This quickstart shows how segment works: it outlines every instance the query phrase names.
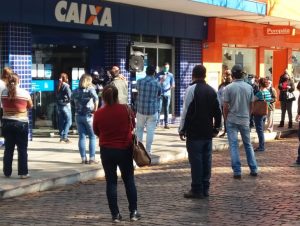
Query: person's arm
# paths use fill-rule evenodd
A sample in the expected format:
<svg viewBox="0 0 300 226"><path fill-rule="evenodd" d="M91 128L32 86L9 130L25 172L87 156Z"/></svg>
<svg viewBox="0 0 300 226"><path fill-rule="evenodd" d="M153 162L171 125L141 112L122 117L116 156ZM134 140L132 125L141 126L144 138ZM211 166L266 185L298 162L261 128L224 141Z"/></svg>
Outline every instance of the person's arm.
<svg viewBox="0 0 300 226"><path fill-rule="evenodd" d="M289 92L293 92L295 90L295 86L293 81L291 79L289 82L288 90Z"/></svg>
<svg viewBox="0 0 300 226"><path fill-rule="evenodd" d="M99 98L94 87L91 89L92 98L94 103L94 107L93 112L96 112L98 108L99 100Z"/></svg>
<svg viewBox="0 0 300 226"><path fill-rule="evenodd" d="M33 103L31 97L30 97L27 102L27 109L31 109L33 107Z"/></svg>
<svg viewBox="0 0 300 226"><path fill-rule="evenodd" d="M172 73L170 84L171 82L170 86L171 84L171 88L175 88L175 80L173 75Z"/></svg>
<svg viewBox="0 0 300 226"><path fill-rule="evenodd" d="M214 122L213 135L215 138L218 134L220 130L222 117L222 113L220 107L220 105L217 94L215 98L214 109Z"/></svg>
<svg viewBox="0 0 300 226"><path fill-rule="evenodd" d="M227 121L227 117L229 112L229 103L228 102L224 102L223 105L223 109L224 119L225 123Z"/></svg>

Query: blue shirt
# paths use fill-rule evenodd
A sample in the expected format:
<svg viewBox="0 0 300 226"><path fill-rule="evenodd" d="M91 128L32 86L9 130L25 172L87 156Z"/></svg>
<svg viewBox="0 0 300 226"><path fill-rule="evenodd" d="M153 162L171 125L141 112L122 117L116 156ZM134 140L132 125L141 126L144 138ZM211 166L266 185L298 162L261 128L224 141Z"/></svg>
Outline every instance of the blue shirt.
<svg viewBox="0 0 300 226"><path fill-rule="evenodd" d="M162 71L157 74L157 79L160 84L161 88L161 95L168 96L172 95L171 94L171 88L175 86L175 82L173 74L169 72L164 72Z"/></svg>
<svg viewBox="0 0 300 226"><path fill-rule="evenodd" d="M85 89L79 88L73 91L72 96L72 100L74 100L75 104L75 113L78 115L88 115L92 113L94 109L96 101L97 103L98 101L98 97L96 93L96 91L94 87L90 87Z"/></svg>
<svg viewBox="0 0 300 226"><path fill-rule="evenodd" d="M137 81L137 89L138 93L136 103L137 112L144 115L152 115L158 112L159 108L159 98L161 90L160 89L160 85L158 81L156 80L154 76L149 76L147 75L146 77Z"/></svg>
<svg viewBox="0 0 300 226"><path fill-rule="evenodd" d="M233 123L241 125L249 126L250 114L250 105L254 100L253 88L248 84L241 79L237 79L232 82L232 83L228 85L224 91L224 103L228 103L229 105L229 110L227 118L227 121Z"/></svg>

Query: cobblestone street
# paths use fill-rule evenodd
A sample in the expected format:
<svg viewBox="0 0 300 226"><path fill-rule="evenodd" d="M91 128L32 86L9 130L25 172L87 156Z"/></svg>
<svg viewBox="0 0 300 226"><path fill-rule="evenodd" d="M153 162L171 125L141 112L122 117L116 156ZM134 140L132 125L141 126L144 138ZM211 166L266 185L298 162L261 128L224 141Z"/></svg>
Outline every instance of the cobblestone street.
<svg viewBox="0 0 300 226"><path fill-rule="evenodd" d="M298 141L295 137L268 143L266 153L257 153L257 158L260 169L258 178L250 177L243 150L241 151L243 168L242 180L233 180L232 175L229 153L225 151L213 153L213 170L211 183L210 198L203 200L191 200L183 198L183 193L189 190L190 178L189 166L186 161L154 166L136 171L136 180L138 191L139 210L143 218L137 223L130 223L123 183L119 180L119 205L124 221L118 225L229 225L300 225L300 167L290 167L295 160ZM111 218L108 207L105 192L105 181L102 179L60 188L50 191L28 195L0 201L0 226L13 225L111 225Z"/></svg>

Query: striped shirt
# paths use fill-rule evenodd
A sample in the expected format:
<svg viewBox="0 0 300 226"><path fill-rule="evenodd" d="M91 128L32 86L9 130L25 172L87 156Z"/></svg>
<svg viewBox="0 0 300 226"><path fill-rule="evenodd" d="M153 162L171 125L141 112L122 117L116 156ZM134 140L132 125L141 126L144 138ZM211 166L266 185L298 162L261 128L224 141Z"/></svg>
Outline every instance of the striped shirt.
<svg viewBox="0 0 300 226"><path fill-rule="evenodd" d="M27 115L28 102L32 100L31 99L29 92L24 89L17 87L16 97L12 100L11 101L8 97L8 90L4 89L1 96L1 100L3 108L3 119L18 120L16 121L28 122L28 113Z"/></svg>
<svg viewBox="0 0 300 226"><path fill-rule="evenodd" d="M260 90L257 94L256 92L255 99L260 101L265 100L268 104L269 105L271 103L272 99L271 93L266 89L265 89L261 91Z"/></svg>
<svg viewBox="0 0 300 226"><path fill-rule="evenodd" d="M154 76L146 76L146 77L137 81L137 87L138 93L136 103L136 108L138 113L145 115L152 115L159 111L159 100L161 89L159 82L156 80Z"/></svg>

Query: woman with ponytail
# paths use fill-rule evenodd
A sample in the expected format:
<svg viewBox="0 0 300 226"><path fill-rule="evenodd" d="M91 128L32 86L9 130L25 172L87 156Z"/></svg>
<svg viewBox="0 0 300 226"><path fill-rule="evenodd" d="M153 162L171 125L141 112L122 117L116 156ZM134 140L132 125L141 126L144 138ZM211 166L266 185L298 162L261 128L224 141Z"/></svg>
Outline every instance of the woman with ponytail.
<svg viewBox="0 0 300 226"><path fill-rule="evenodd" d="M123 104L119 104L118 99L118 89L113 85L106 85L102 92L102 97L104 104L103 108L98 109L94 116L93 127L95 134L99 137L100 153L101 159L105 174L106 182L106 190L109 206L112 216L112 221L115 223L122 221L122 217L119 211L117 200L117 167L119 167L123 181L125 185L127 197L129 203L130 221L136 221L140 219L140 215L137 211L137 193L134 178L134 172L132 152L132 130L135 126L134 115L128 106Z"/></svg>
<svg viewBox="0 0 300 226"><path fill-rule="evenodd" d="M3 134L5 141L5 148L3 162L3 172L6 177L10 177L12 173L12 164L15 146L17 146L18 156L18 174L21 179L25 179L29 177L28 170L28 157L27 153L28 141L28 109L32 108L33 104L29 92L19 87L19 78L17 74L13 73L8 76L6 86L2 93L1 98L3 109L3 130Z"/></svg>
<svg viewBox="0 0 300 226"><path fill-rule="evenodd" d="M68 136L69 129L72 123L71 104L70 105L71 99L71 91L70 87L68 83L68 75L65 73L61 73L59 80L59 81L56 92L57 107L58 115L58 125L60 138L60 142L70 143L70 139L69 141Z"/></svg>

